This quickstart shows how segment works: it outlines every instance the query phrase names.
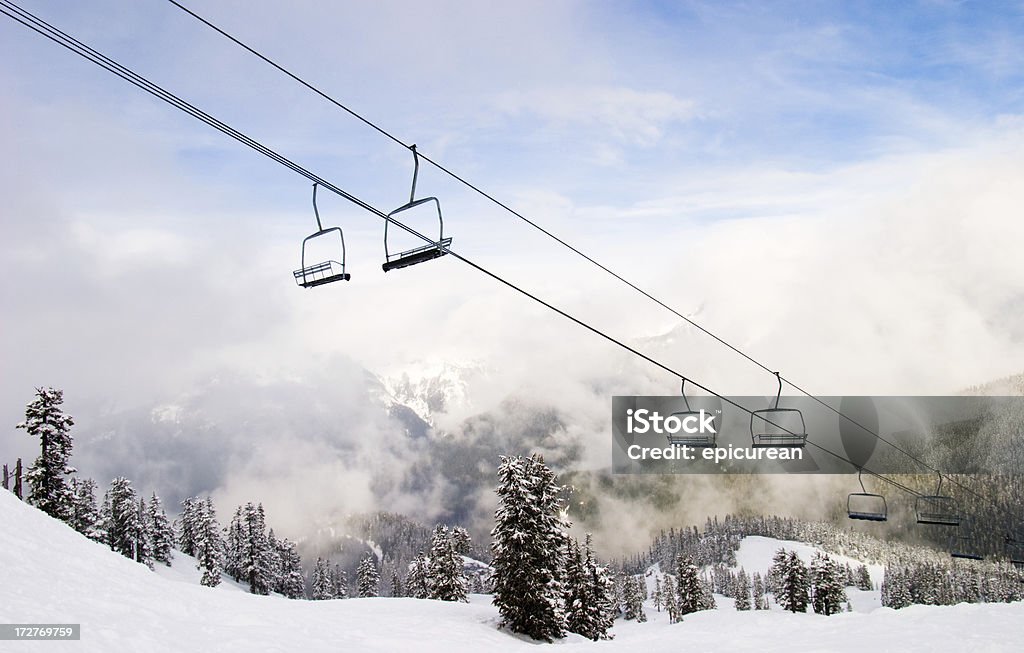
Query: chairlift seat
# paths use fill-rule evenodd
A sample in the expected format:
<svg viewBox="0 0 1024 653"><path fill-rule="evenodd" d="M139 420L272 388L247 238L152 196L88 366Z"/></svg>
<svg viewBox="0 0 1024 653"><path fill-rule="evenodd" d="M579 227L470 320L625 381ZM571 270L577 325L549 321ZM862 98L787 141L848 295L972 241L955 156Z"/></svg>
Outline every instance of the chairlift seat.
<svg viewBox="0 0 1024 653"><path fill-rule="evenodd" d="M806 446L807 436L806 427L802 414L798 409L780 408L769 408L751 412L751 431L753 447L800 448ZM780 432L770 431L773 423L786 430Z"/></svg>
<svg viewBox="0 0 1024 653"><path fill-rule="evenodd" d="M352 276L348 273L344 272L344 266L339 262L333 260L330 260L315 264L293 272L294 277L298 285L305 288L310 288L337 281L348 281Z"/></svg>
<svg viewBox="0 0 1024 653"><path fill-rule="evenodd" d="M955 535L950 538L950 556L955 559L976 560L984 560L985 556L983 550L977 537L969 535Z"/></svg>
<svg viewBox="0 0 1024 653"><path fill-rule="evenodd" d="M670 445L677 446L687 446L695 448L714 448L717 446L716 441L717 424L714 432L698 433L688 433L681 430L676 433L668 433L667 438ZM673 412L670 416L676 417L682 421L688 418L694 418L699 422L701 415L701 411L693 410ZM717 415L712 415L712 421L717 423Z"/></svg>
<svg viewBox="0 0 1024 653"><path fill-rule="evenodd" d="M878 522L887 521L887 505L885 499L882 495L864 492L860 493L851 493L848 497L847 509L849 519Z"/></svg>
<svg viewBox="0 0 1024 653"><path fill-rule="evenodd" d="M962 522L954 499L948 496L931 495L919 497L915 503L917 523L928 525L951 526L957 527Z"/></svg>
<svg viewBox="0 0 1024 653"><path fill-rule="evenodd" d="M391 270L407 267L438 258L448 253L447 250L453 240L450 236L435 243L428 243L422 246L393 255L388 255L386 262L382 266L383 271L387 272Z"/></svg>

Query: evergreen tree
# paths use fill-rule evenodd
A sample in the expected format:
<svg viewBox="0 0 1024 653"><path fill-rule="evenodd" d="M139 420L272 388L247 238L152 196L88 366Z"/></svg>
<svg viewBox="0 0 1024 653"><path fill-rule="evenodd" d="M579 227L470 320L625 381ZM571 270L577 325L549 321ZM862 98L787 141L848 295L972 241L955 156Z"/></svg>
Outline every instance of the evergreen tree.
<svg viewBox="0 0 1024 653"><path fill-rule="evenodd" d="M318 557L312 573L311 586L311 598L314 600L330 600L335 598L335 594L328 563L324 558Z"/></svg>
<svg viewBox="0 0 1024 653"><path fill-rule="evenodd" d="M278 579L275 591L290 599L298 599L303 597L305 590L300 558L295 544L286 538L277 541L277 557L279 561L279 571L277 575Z"/></svg>
<svg viewBox="0 0 1024 653"><path fill-rule="evenodd" d="M848 600L844 590L845 580L845 570L829 557L819 552L813 558L811 566L811 583L812 607L815 613L829 615L841 612L843 604Z"/></svg>
<svg viewBox="0 0 1024 653"><path fill-rule="evenodd" d="M741 568L737 575L736 586L734 589L734 603L736 611L747 611L751 609L750 592L751 591L749 579L744 569Z"/></svg>
<svg viewBox="0 0 1024 653"><path fill-rule="evenodd" d="M564 600L566 624L567 631L579 634L594 641L611 638L608 632L613 625L616 611L614 582L606 569L597 565L593 555L590 535L588 532L582 550L576 540L569 541L563 575L566 594Z"/></svg>
<svg viewBox="0 0 1024 653"><path fill-rule="evenodd" d="M563 563L566 524L562 517L561 488L556 482L554 473L545 465L542 457L536 454L530 457L503 457L498 471L499 483L497 490L499 505L495 515L496 524L491 533L492 539L494 592L492 601L501 614L502 624L513 632L524 634L534 639L548 641L564 636L563 589L560 580Z"/></svg>
<svg viewBox="0 0 1024 653"><path fill-rule="evenodd" d="M368 597L374 597L378 596L379 590L379 573L372 554L367 554L360 562L357 569L357 588L358 596L363 598Z"/></svg>
<svg viewBox="0 0 1024 653"><path fill-rule="evenodd" d="M177 528L179 549L182 553L190 556L197 557L196 543L197 535L203 516L203 505L199 497L187 497L181 501L181 512L177 520Z"/></svg>
<svg viewBox="0 0 1024 653"><path fill-rule="evenodd" d="M677 589L678 599L677 604L680 615L684 615L699 611L704 601L704 590L699 577L699 571L692 558L688 556L681 556L678 561L677 568Z"/></svg>
<svg viewBox="0 0 1024 653"><path fill-rule="evenodd" d="M170 566L173 558L174 531L158 496L153 492L148 508L148 521L151 532L151 553L154 561Z"/></svg>
<svg viewBox="0 0 1024 653"><path fill-rule="evenodd" d="M429 583L429 598L448 601L468 602L463 560L458 549L468 547L468 535L464 535L464 529L454 529L452 533L443 525L437 525L433 533L428 571ZM463 533L455 536L455 531Z"/></svg>
<svg viewBox="0 0 1024 653"><path fill-rule="evenodd" d="M40 455L29 468L25 477L29 485L28 502L55 518L67 521L72 517L74 498L68 477L76 471L69 463L72 451L73 441L70 431L74 423L72 418L64 413L61 407L63 403L63 391L50 387L36 388L36 398L26 406L25 421L18 423L16 428L25 430L29 436L40 441Z"/></svg>
<svg viewBox="0 0 1024 653"><path fill-rule="evenodd" d="M212 500L209 496L202 502L197 499L192 508L193 512L193 517L191 537L198 569L202 570L201 584L205 586L214 587L220 584L223 567L223 555L224 545Z"/></svg>
<svg viewBox="0 0 1024 653"><path fill-rule="evenodd" d="M670 623L676 623L682 620L682 614L679 608L677 588L672 576L666 575L664 578L663 593L666 612L668 613Z"/></svg>
<svg viewBox="0 0 1024 653"><path fill-rule="evenodd" d="M857 568L856 573L855 586L859 589L867 591L870 591L874 589L869 570L868 570L867 566L862 564Z"/></svg>
<svg viewBox="0 0 1024 653"><path fill-rule="evenodd" d="M655 579L655 588L653 593L652 598L656 611L660 612L662 605L662 597L661 582L660 577L656 576Z"/></svg>
<svg viewBox="0 0 1024 653"><path fill-rule="evenodd" d="M145 565L151 569L154 567L152 553L153 543L153 531L149 513L145 503L144 499L140 497L137 509L138 518L136 523L135 542L135 553L134 557L135 561Z"/></svg>
<svg viewBox="0 0 1024 653"><path fill-rule="evenodd" d="M347 573L337 564L331 569L331 579L334 592L334 598L339 599L347 599L349 583Z"/></svg>
<svg viewBox="0 0 1024 653"><path fill-rule="evenodd" d="M635 620L641 623L647 620L643 608L643 602L646 593L640 578L633 576L628 576L625 583L624 594L625 601L624 606L624 616L626 620Z"/></svg>
<svg viewBox="0 0 1024 653"><path fill-rule="evenodd" d="M777 602L786 610L793 612L806 612L808 601L809 581L807 568L795 551L787 553L779 578L780 586L776 598Z"/></svg>
<svg viewBox="0 0 1024 653"><path fill-rule="evenodd" d="M423 552L419 552L413 559L408 568L407 577L407 591L409 595L414 598L425 599L430 596L430 591L428 575L428 562Z"/></svg>
<svg viewBox="0 0 1024 653"><path fill-rule="evenodd" d="M390 591L392 597L404 597L404 589L399 575L397 569L392 572Z"/></svg>
<svg viewBox="0 0 1024 653"><path fill-rule="evenodd" d="M70 487L73 497L71 515L68 523L76 530L92 540L104 541L105 537L102 519L96 501L96 483L92 478L81 479L73 476L70 480Z"/></svg>
<svg viewBox="0 0 1024 653"><path fill-rule="evenodd" d="M761 576L758 572L754 572L752 582L753 604L754 610L761 610L766 609L766 605L767 599L764 593L764 587Z"/></svg>
<svg viewBox="0 0 1024 653"><path fill-rule="evenodd" d="M225 533L224 571L237 582L241 582L245 573L245 563L247 543L243 534L243 506L238 506Z"/></svg>
<svg viewBox="0 0 1024 653"><path fill-rule="evenodd" d="M266 532L265 515L262 504L255 505L249 501L242 510L241 535L243 548L240 562L242 579L250 584L250 593L264 595L268 594L275 583L275 569L277 562L269 539Z"/></svg>
<svg viewBox="0 0 1024 653"><path fill-rule="evenodd" d="M136 493L129 480L123 477L116 477L104 497L103 509L103 517L107 527L106 532L106 544L113 550L131 559L136 559L136 547L141 526L137 506L137 498Z"/></svg>

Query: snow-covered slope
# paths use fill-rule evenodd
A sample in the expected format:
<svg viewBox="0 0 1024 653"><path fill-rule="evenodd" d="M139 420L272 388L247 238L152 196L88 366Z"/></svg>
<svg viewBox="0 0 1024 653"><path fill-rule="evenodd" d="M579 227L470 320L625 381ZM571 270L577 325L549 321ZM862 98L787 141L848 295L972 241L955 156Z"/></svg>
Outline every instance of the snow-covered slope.
<svg viewBox="0 0 1024 653"><path fill-rule="evenodd" d="M492 652L538 651L537 644L510 635L496 627L498 617L487 596L475 596L469 605L410 599L353 599L338 601L297 601L201 587L189 582L187 566L154 573L86 539L5 492L0 492L0 571L4 595L0 603L0 623L82 623L82 640L73 644L74 651L355 651ZM1024 603L942 607L917 606L898 611L886 609L824 617L811 614L788 614L780 611L740 613L725 609L688 616L682 624L668 625L666 616L648 607L649 623L618 623L615 641L594 643L573 635L556 645L558 651L693 651L844 651L887 650L912 651L1018 651L1024 632ZM750 562L776 542L754 543L740 554ZM36 645L3 642L2 651L40 648Z"/></svg>

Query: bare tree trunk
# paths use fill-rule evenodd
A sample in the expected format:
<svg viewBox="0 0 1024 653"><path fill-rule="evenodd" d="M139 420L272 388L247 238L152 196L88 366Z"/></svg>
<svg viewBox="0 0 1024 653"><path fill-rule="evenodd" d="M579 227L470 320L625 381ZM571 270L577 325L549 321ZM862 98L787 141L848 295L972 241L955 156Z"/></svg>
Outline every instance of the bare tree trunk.
<svg viewBox="0 0 1024 653"><path fill-rule="evenodd" d="M3 464L2 475L2 486L4 490L10 490L9 481L9 470L7 464Z"/></svg>
<svg viewBox="0 0 1024 653"><path fill-rule="evenodd" d="M19 499L23 499L22 488L22 461L19 457L16 462L15 473L14 493Z"/></svg>

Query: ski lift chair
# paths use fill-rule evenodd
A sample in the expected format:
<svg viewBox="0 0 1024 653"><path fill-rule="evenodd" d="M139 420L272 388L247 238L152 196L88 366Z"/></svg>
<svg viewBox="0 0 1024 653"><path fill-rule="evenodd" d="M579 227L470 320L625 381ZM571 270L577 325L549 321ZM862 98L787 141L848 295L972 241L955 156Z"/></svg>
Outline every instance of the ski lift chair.
<svg viewBox="0 0 1024 653"><path fill-rule="evenodd" d="M984 548L980 539L970 527L970 522L965 520L958 528L956 533L951 535L949 548L951 557L955 559L975 560L979 561L985 559Z"/></svg>
<svg viewBox="0 0 1024 653"><path fill-rule="evenodd" d="M317 183L313 184L313 205L318 231L305 238L302 243L301 268L292 272L296 282L301 287L310 288L338 281L350 281L351 275L345 271L346 252L343 232L339 227L323 228L321 222L316 202ZM306 266L306 246L309 241L337 232L340 241L341 261L331 259Z"/></svg>
<svg viewBox="0 0 1024 653"><path fill-rule="evenodd" d="M1006 552L1010 563L1018 570L1024 570L1024 542L1017 538L1011 535L1006 535Z"/></svg>
<svg viewBox="0 0 1024 653"><path fill-rule="evenodd" d="M938 473L939 479L936 492L932 495L924 495L917 498L915 502L915 510L918 524L959 527L961 520L956 502L952 497L941 495L942 474Z"/></svg>
<svg viewBox="0 0 1024 653"><path fill-rule="evenodd" d="M714 426L714 431L709 433L700 432L694 433L688 433L682 430L676 433L668 433L667 437L670 444L676 446L687 446L697 448L716 448L716 442L719 416L713 413L711 419ZM685 394L685 378L682 378L681 392L685 405L685 410L671 413L671 417L676 417L682 421L689 417L700 423L702 411L692 409Z"/></svg>
<svg viewBox="0 0 1024 653"><path fill-rule="evenodd" d="M862 468L858 468L858 478L862 491L858 493L852 493L848 495L847 510L849 519L879 522L887 521L887 504L884 495L867 492L862 480Z"/></svg>
<svg viewBox="0 0 1024 653"><path fill-rule="evenodd" d="M775 372L778 382L778 391L772 408L756 410L751 412L750 428L753 447L801 448L805 446L807 438L806 425L801 411L794 408L779 408L782 386L780 372Z"/></svg>
<svg viewBox="0 0 1024 653"><path fill-rule="evenodd" d="M414 169L409 202L389 213L385 222L384 237L385 261L382 266L384 272L411 266L444 256L447 252L453 238L443 236L443 219L439 200L435 197L428 197L417 200L415 196L419 165L416 146L412 144L411 148L414 158ZM435 207L439 224L439 234L437 242L429 242L411 249L392 254L388 247L388 227L395 215L428 203L433 203Z"/></svg>

